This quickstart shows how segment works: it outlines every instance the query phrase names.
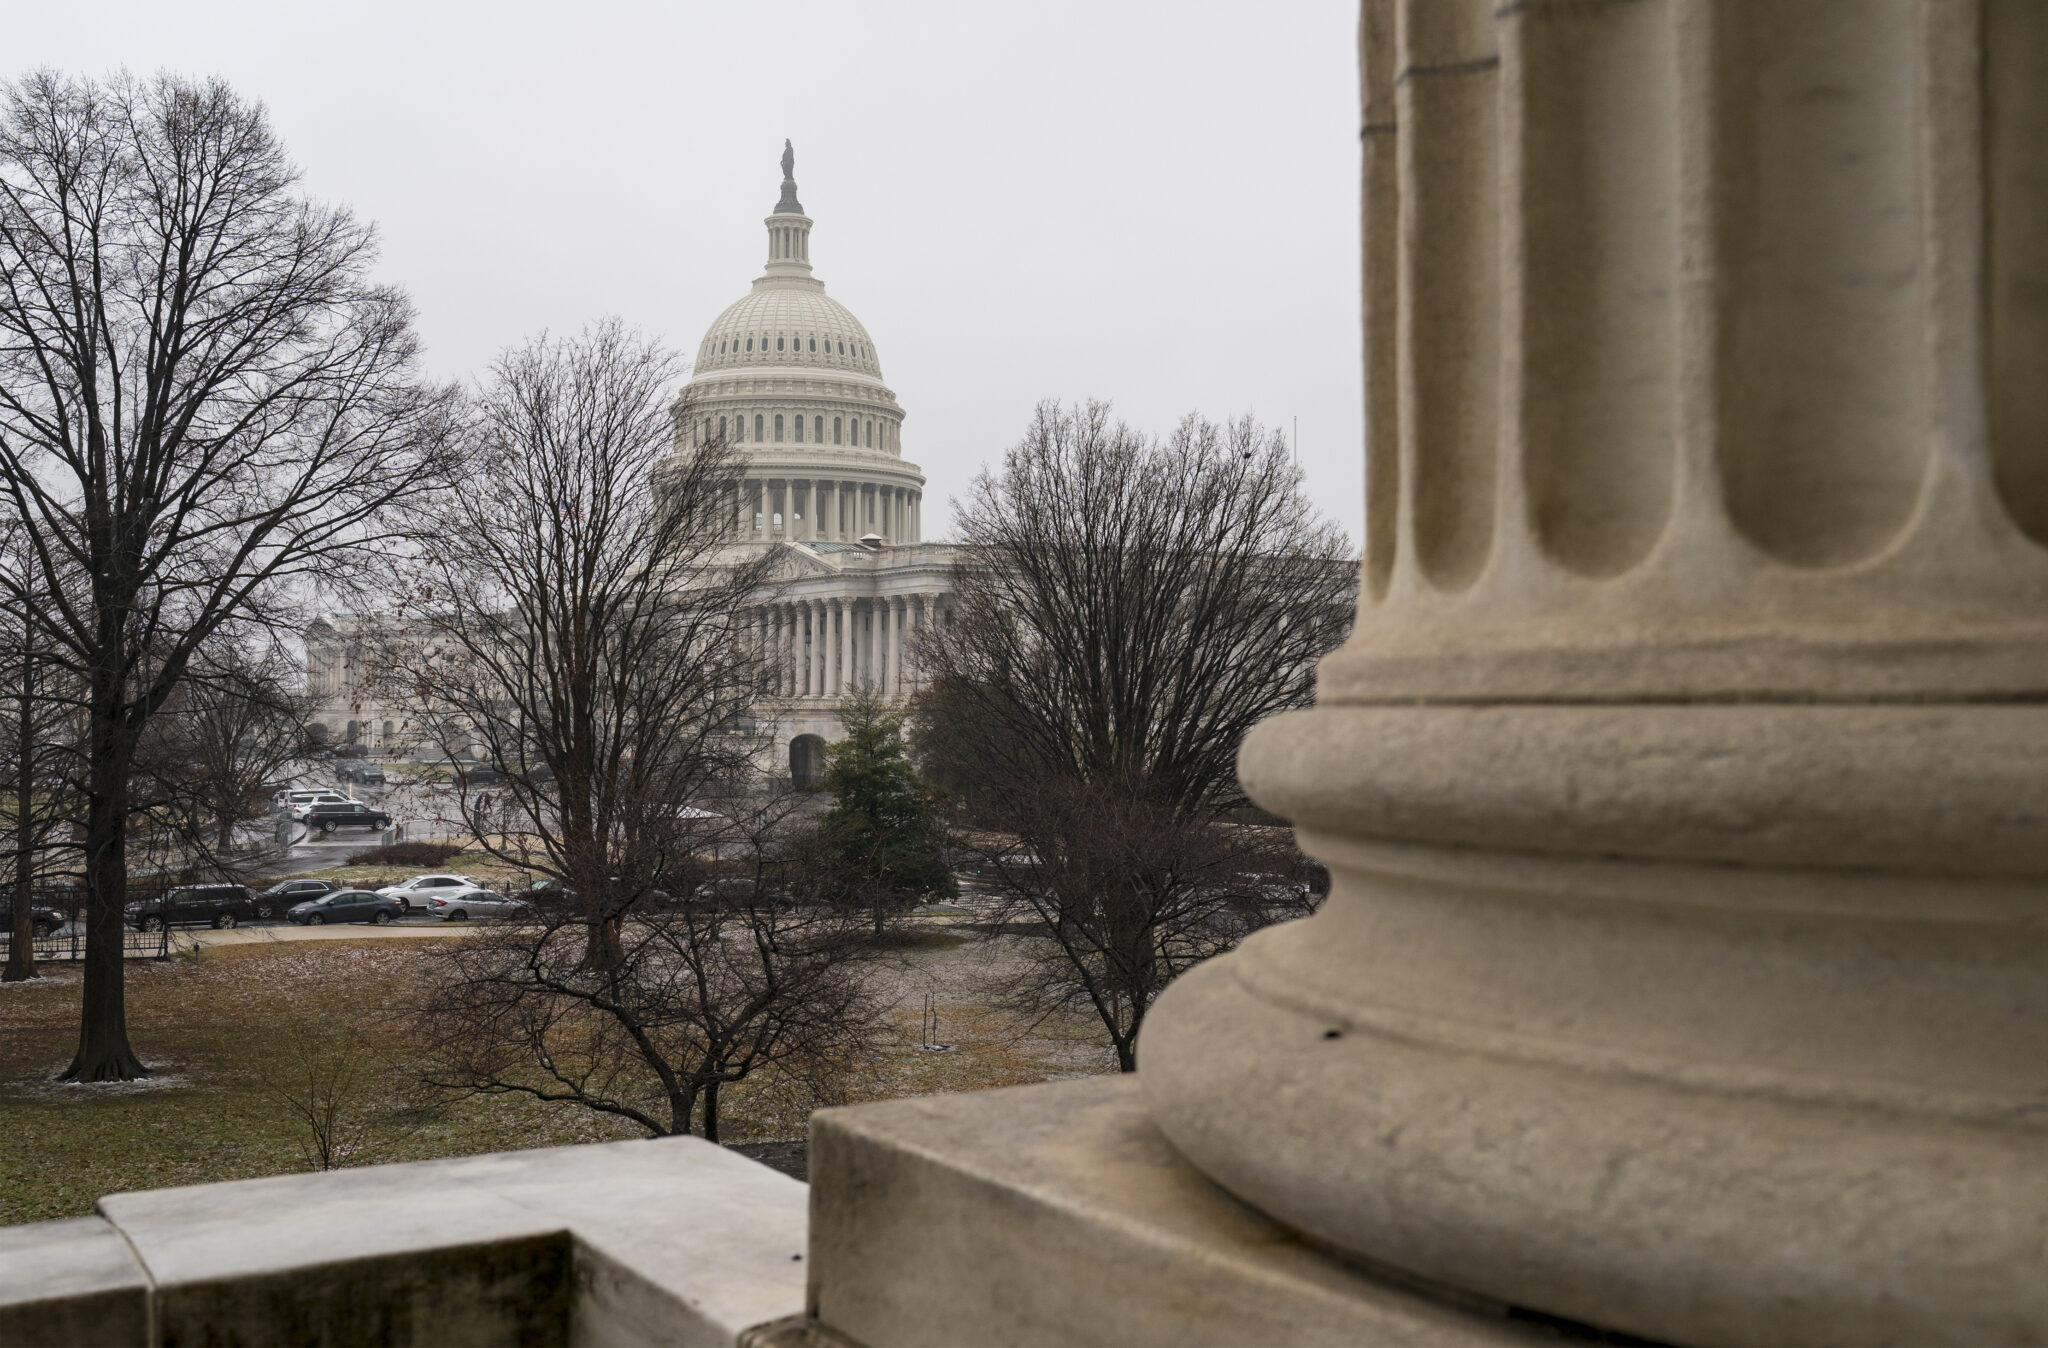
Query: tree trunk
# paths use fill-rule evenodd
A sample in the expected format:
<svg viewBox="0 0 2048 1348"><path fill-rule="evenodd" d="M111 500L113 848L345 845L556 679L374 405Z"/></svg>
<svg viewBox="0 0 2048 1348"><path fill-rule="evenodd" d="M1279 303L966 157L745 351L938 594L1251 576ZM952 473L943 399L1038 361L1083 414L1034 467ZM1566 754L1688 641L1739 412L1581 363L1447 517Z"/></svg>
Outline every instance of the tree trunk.
<svg viewBox="0 0 2048 1348"><path fill-rule="evenodd" d="M718 1106L719 1098L719 1082L715 1079L705 1084L703 1091L703 1135L706 1140L715 1143L719 1141Z"/></svg>
<svg viewBox="0 0 2048 1348"><path fill-rule="evenodd" d="M122 685L116 673L110 699L98 688L89 731L90 788L86 829L86 941L80 1037L76 1055L59 1080L88 1083L139 1079L150 1074L129 1045L125 1022L124 915L127 887L125 823L133 745L120 716Z"/></svg>

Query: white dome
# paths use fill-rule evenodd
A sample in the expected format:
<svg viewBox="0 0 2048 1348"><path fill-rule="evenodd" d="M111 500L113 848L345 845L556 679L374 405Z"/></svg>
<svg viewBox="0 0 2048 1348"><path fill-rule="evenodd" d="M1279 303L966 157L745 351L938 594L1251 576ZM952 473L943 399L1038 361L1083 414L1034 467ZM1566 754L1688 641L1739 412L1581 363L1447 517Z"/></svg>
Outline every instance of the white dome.
<svg viewBox="0 0 2048 1348"><path fill-rule="evenodd" d="M754 290L725 309L707 330L699 349L695 367L700 374L732 369L792 366L864 374L880 380L881 372L872 342L863 325L846 307L825 294L822 282L803 277L765 276L756 281Z"/></svg>

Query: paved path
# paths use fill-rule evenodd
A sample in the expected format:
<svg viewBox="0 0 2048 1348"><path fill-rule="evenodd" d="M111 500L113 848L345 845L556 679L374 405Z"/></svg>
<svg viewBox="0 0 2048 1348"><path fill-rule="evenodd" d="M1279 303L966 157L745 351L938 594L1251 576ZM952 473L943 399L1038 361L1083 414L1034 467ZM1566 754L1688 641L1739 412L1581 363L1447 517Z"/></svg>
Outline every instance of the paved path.
<svg viewBox="0 0 2048 1348"><path fill-rule="evenodd" d="M180 949L272 942L349 939L407 939L458 936L485 924L448 922L431 919L380 926L363 923L333 924L315 926L284 923L272 926L247 926L224 930L206 928L180 929L175 933Z"/></svg>

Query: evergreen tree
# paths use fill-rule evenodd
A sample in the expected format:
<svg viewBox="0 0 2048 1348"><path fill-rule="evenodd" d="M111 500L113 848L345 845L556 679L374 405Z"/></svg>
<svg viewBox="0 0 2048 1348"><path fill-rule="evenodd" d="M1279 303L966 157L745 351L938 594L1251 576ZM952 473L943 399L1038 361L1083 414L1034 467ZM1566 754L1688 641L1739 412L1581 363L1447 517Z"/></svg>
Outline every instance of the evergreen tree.
<svg viewBox="0 0 2048 1348"><path fill-rule="evenodd" d="M910 760L901 732L903 717L889 712L874 691L862 688L841 701L841 718L847 730L845 738L827 748L823 784L836 798L820 829L827 891L839 902L871 910L876 934L882 934L888 914L930 896L954 898L958 889L941 853L945 833L937 793L923 783Z"/></svg>

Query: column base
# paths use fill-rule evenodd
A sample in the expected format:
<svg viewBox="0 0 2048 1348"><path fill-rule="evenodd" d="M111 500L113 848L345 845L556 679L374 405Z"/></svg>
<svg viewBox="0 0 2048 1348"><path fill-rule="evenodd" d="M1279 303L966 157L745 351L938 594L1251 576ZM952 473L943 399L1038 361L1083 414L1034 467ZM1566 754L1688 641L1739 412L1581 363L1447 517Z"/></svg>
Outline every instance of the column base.
<svg viewBox="0 0 2048 1348"><path fill-rule="evenodd" d="M851 1341L894 1348L963 1344L1527 1344L1556 1338L1498 1306L1447 1302L1376 1277L1307 1245L1299 1236L1240 1203L1180 1159L1149 1120L1134 1078L1121 1077L903 1100L818 1113L811 1124L810 1333L787 1343Z"/></svg>

